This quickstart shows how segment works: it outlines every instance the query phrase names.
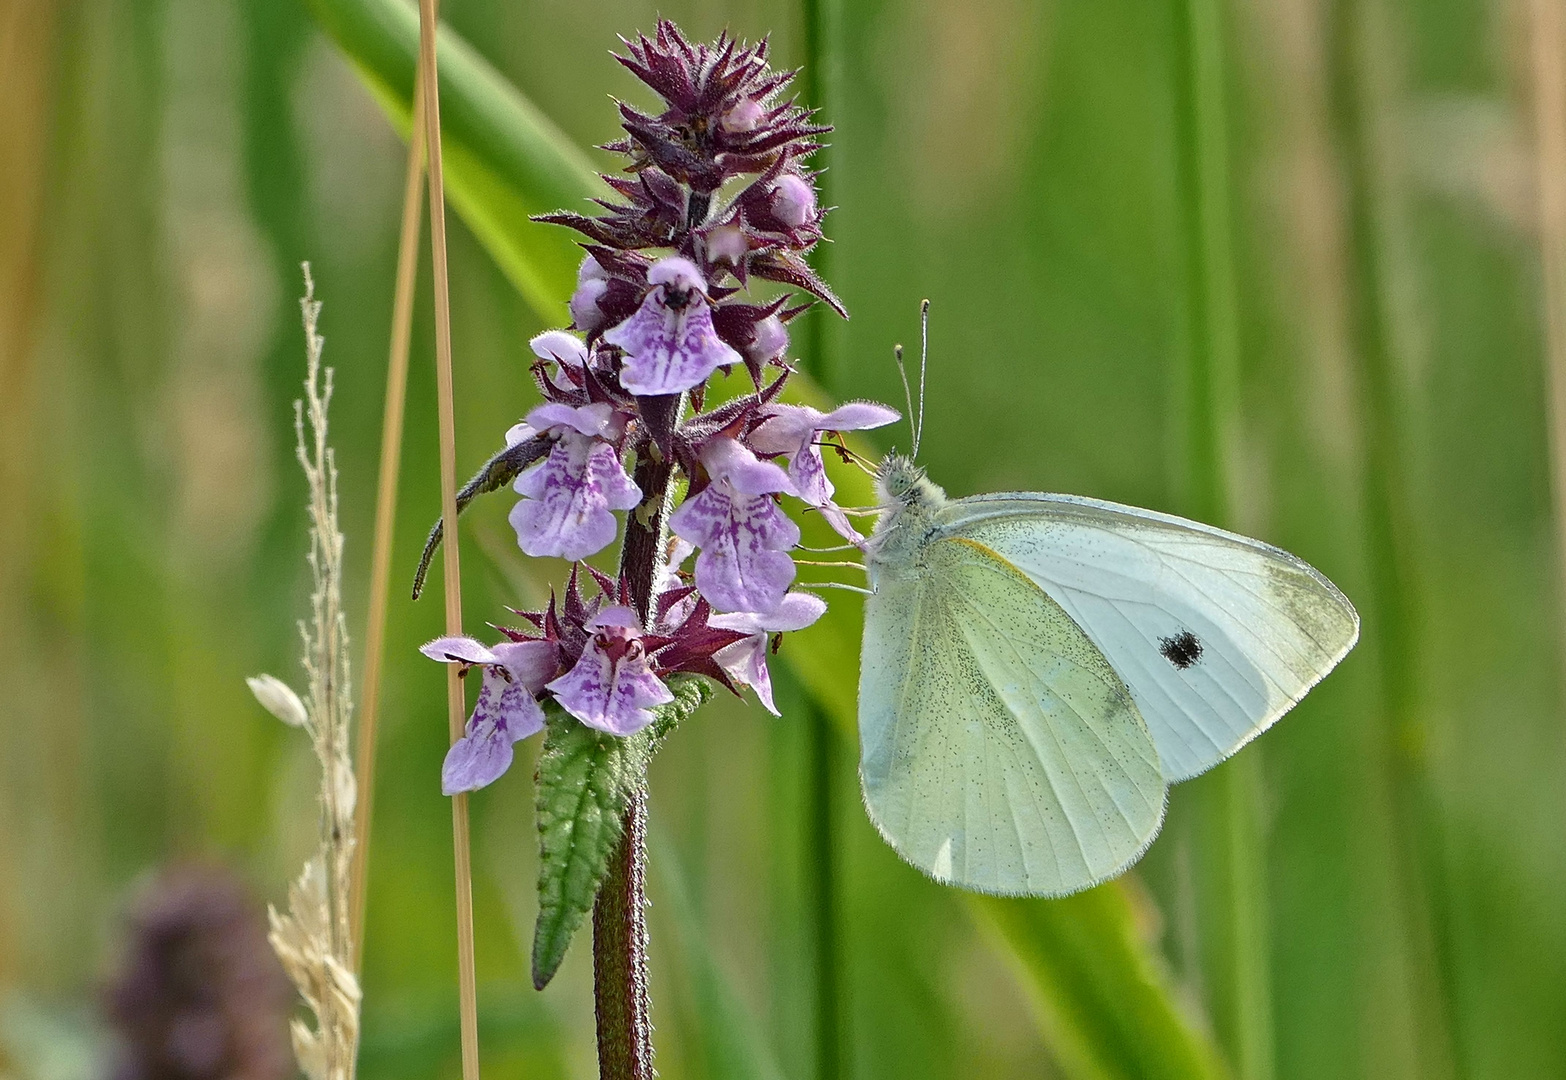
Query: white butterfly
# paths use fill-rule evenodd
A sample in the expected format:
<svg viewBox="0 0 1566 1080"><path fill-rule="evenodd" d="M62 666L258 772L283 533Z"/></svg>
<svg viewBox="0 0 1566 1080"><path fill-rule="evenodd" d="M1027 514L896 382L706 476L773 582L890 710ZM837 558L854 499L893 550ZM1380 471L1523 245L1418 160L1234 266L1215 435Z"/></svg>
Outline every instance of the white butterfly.
<svg viewBox="0 0 1566 1080"><path fill-rule="evenodd" d="M1358 639L1359 619L1352 605L1330 581L1300 559L1267 544L1176 517L1085 498L1039 493L1006 493L951 500L905 456L885 459L877 476L881 515L865 550L872 595L866 600L859 698L863 789L869 815L900 856L942 882L1005 895L1064 895L1125 871L1150 845L1163 820L1168 785L1206 771L1268 728L1338 663Z"/></svg>

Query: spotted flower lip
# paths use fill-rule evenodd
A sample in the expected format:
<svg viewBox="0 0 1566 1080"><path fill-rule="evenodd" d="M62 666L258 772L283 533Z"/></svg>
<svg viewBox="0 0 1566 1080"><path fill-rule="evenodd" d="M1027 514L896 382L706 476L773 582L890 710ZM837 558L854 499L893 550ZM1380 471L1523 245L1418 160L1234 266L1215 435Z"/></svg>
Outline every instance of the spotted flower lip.
<svg viewBox="0 0 1566 1080"><path fill-rule="evenodd" d="M649 708L673 701L673 693L651 670L642 642L639 619L628 607L614 606L605 608L584 625L592 633L581 656L569 672L547 684L562 708L586 725L619 736L631 735L644 728L656 718Z"/></svg>
<svg viewBox="0 0 1566 1080"><path fill-rule="evenodd" d="M737 682L750 686L766 709L774 715L781 715L775 705L766 659L770 634L804 629L817 621L827 610L826 602L810 592L788 592L772 612L765 614L746 612L712 616L708 621L711 627L747 633L748 637L719 651L714 658L729 676Z"/></svg>
<svg viewBox="0 0 1566 1080"><path fill-rule="evenodd" d="M712 481L696 495L687 499L669 518L671 532L700 548L695 570L697 588L716 610L766 612L778 606L795 576L794 561L785 553L799 542L801 532L770 496L774 493L795 491L785 471L770 462L763 462L734 439L718 435L702 450L701 459Z"/></svg>
<svg viewBox="0 0 1566 1080"><path fill-rule="evenodd" d="M513 744L543 729L544 715L536 696L559 665L559 650L555 642L536 640L503 642L490 648L469 637L440 637L422 646L420 651L433 659L481 668L481 689L463 736L449 749L442 767L442 792L447 795L476 790L494 782L510 767L514 756Z"/></svg>
<svg viewBox="0 0 1566 1080"><path fill-rule="evenodd" d="M612 542L619 528L613 510L630 510L641 502L641 490L627 474L614 445L571 426L562 433L547 458L518 476L513 488L524 497L508 515L522 550L533 557L552 556L576 561L596 553ZM577 416L597 406L577 408L547 405L530 412L530 419L548 409L565 409Z"/></svg>
<svg viewBox="0 0 1566 1080"><path fill-rule="evenodd" d="M716 334L706 293L706 282L696 265L683 257L671 256L654 263L647 273L650 289L635 315L604 333L603 340L622 349L627 354L620 376L621 385L633 395L652 396L681 393L703 383L718 367L742 362L742 357Z"/></svg>

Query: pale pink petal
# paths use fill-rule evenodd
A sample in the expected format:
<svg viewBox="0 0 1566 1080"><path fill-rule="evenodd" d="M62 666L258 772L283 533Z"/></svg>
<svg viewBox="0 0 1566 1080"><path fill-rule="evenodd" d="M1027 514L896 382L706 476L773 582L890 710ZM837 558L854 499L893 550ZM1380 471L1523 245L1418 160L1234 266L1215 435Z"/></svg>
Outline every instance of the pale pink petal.
<svg viewBox="0 0 1566 1080"><path fill-rule="evenodd" d="M560 403L547 403L536 407L528 413L525 419L526 424L541 433L552 429L573 430L583 435L597 436L605 434L614 421L614 409L607 403L601 402L582 406L572 406Z"/></svg>
<svg viewBox="0 0 1566 1080"><path fill-rule="evenodd" d="M680 291L705 291L706 283L698 267L691 261L679 256L670 256L659 260L650 267L648 273L648 283L654 286L664 285Z"/></svg>
<svg viewBox="0 0 1566 1080"><path fill-rule="evenodd" d="M837 533L856 546L863 547L867 538L855 528L848 518L836 504L827 502L817 508L823 517Z"/></svg>
<svg viewBox="0 0 1566 1080"><path fill-rule="evenodd" d="M590 727L620 736L633 734L650 724L654 718L648 707L673 701L673 694L648 668L646 658L638 651L626 654L618 661L611 660L595 639L590 640L580 659L570 672L548 684L562 708Z"/></svg>
<svg viewBox="0 0 1566 1080"><path fill-rule="evenodd" d="M777 607L795 576L793 561L785 552L799 542L799 529L768 496L740 496L723 482L715 482L680 506L670 518L671 531L701 548L696 564L696 583L703 596L718 611L768 612Z"/></svg>
<svg viewBox="0 0 1566 1080"><path fill-rule="evenodd" d="M562 330L549 330L535 336L529 342L531 350L541 359L550 360L575 367L582 367L587 363L588 355L585 344L573 334Z"/></svg>
<svg viewBox="0 0 1566 1080"><path fill-rule="evenodd" d="M889 407L876 402L866 401L851 401L820 417L815 426L818 431L834 431L865 430L887 425L901 419L901 414Z"/></svg>
<svg viewBox="0 0 1566 1080"><path fill-rule="evenodd" d="M640 500L640 490L628 477L613 445L572 432L563 435L547 459L518 476L514 489L526 497L509 514L523 552L533 556L556 556L573 560L585 558L613 542L618 524L611 510L633 508Z"/></svg>
<svg viewBox="0 0 1566 1080"><path fill-rule="evenodd" d="M505 667L514 681L535 695L541 691L546 682L554 677L560 662L560 651L557 643L545 640L529 640L517 642L509 641L498 643L492 650L497 661Z"/></svg>
<svg viewBox="0 0 1566 1080"><path fill-rule="evenodd" d="M712 263L725 262L737 266L748 250L748 241L742 228L730 225L714 227L705 236L707 257Z"/></svg>
<svg viewBox="0 0 1566 1080"><path fill-rule="evenodd" d="M712 627L754 634L765 634L801 630L815 623L827 610L827 603L813 593L795 591L787 593L775 609L766 613L740 612L713 616L708 621Z"/></svg>
<svg viewBox="0 0 1566 1080"><path fill-rule="evenodd" d="M462 737L448 752L442 766L442 790L447 796L484 787L503 774L513 761L513 743L543 729L544 714L535 697L521 684L508 680L493 666L486 666L477 702Z"/></svg>
<svg viewBox="0 0 1566 1080"><path fill-rule="evenodd" d="M605 320L603 312L598 302L608 289L607 281L600 278L588 278L580 283L568 301L574 327L589 334L600 327Z"/></svg>
<svg viewBox="0 0 1566 1080"><path fill-rule="evenodd" d="M763 462L736 440L726 436L719 436L708 440L701 450L701 461L713 481L725 481L738 492L747 495L760 495L780 492L794 494L794 485L782 468L770 462Z"/></svg>
<svg viewBox="0 0 1566 1080"><path fill-rule="evenodd" d="M596 631L609 628L634 630L635 634L622 636L640 636L640 620L631 608L620 605L605 607L584 625L588 631Z"/></svg>
<svg viewBox="0 0 1566 1080"><path fill-rule="evenodd" d="M793 454L789 462L788 475L802 500L814 506L821 506L829 503L835 489L826 472L820 448L812 442L803 446Z"/></svg>
<svg viewBox="0 0 1566 1080"><path fill-rule="evenodd" d="M816 195L810 183L798 175L787 174L780 177L773 185L771 191L771 206L773 215L788 228L798 228L814 219L816 210Z"/></svg>
<svg viewBox="0 0 1566 1080"><path fill-rule="evenodd" d="M705 294L705 283L696 267L686 259L670 256L653 265L647 278L653 286L636 313L604 334L604 341L622 348L627 355L621 372L621 385L635 395L661 395L683 392L705 381L720 366L741 363L739 354L717 336Z"/></svg>
<svg viewBox="0 0 1566 1080"><path fill-rule="evenodd" d="M808 406L784 405L772 405L767 407L764 419L748 437L748 444L759 453L774 454L792 453L812 439L824 414Z"/></svg>
<svg viewBox="0 0 1566 1080"><path fill-rule="evenodd" d="M780 715L774 701L769 672L766 662L768 639L765 634L757 634L720 649L713 658L730 678L736 682L751 687L764 707L775 716Z"/></svg>
<svg viewBox="0 0 1566 1080"><path fill-rule="evenodd" d="M496 662L496 657L492 650L471 637L455 636L444 636L435 639L420 647L420 652L432 659L443 662L460 662L472 664L491 664Z"/></svg>

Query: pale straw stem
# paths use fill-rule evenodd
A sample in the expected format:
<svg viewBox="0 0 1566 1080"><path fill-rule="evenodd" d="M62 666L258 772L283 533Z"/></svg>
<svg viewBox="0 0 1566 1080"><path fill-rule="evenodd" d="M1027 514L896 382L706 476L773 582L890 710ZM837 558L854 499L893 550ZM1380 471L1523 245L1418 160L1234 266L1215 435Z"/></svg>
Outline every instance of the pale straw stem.
<svg viewBox="0 0 1566 1080"><path fill-rule="evenodd" d="M420 0L420 82L422 86L427 153L435 322L443 531L443 575L447 635L462 634L458 548L453 387L447 257L436 42L436 0ZM459 793L452 798L458 937L459 989L463 1080L477 1080L479 1074L471 869L467 796ZM449 734L453 744L463 735L465 702L457 665L447 665Z"/></svg>
<svg viewBox="0 0 1566 1080"><path fill-rule="evenodd" d="M1566 591L1566 53L1566 4L1561 0L1531 0L1533 88L1540 250L1542 265L1548 419L1560 588Z"/></svg>
<svg viewBox="0 0 1566 1080"><path fill-rule="evenodd" d="M357 840L351 876L352 948L351 958L355 972L361 968L367 889L367 860L372 821L378 713L401 453L413 303L415 295L422 208L425 139L421 89L416 80L401 223L384 408L367 621L364 685L356 748L358 798L355 831Z"/></svg>

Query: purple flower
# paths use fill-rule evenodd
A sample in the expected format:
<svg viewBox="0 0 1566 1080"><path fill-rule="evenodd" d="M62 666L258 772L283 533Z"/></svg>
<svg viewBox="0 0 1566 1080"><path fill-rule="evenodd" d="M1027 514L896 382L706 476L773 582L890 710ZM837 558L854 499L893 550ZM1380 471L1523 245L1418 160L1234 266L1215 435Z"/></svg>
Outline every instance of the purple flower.
<svg viewBox="0 0 1566 1080"><path fill-rule="evenodd" d="M826 474L817 436L821 432L871 429L896 421L900 416L895 410L874 402L854 401L825 414L809 406L773 405L768 407L766 417L750 436L750 444L758 453L790 455L788 474L802 500L818 507L824 507L830 503L834 488Z"/></svg>
<svg viewBox="0 0 1566 1080"><path fill-rule="evenodd" d="M421 653L438 661L481 667L482 681L478 697L462 738L452 745L442 765L442 792L447 795L476 790L493 782L508 769L513 759L513 743L542 729L545 717L536 697L558 666L559 650L555 642L540 640L500 643L490 648L469 637L440 637L421 647Z"/></svg>
<svg viewBox="0 0 1566 1080"><path fill-rule="evenodd" d="M778 492L796 494L794 486L780 466L759 459L731 437L719 436L708 441L699 455L712 483L684 502L670 517L670 531L701 548L696 563L696 585L715 610L768 613L778 606L795 576L794 561L785 553L799 542L800 531L769 496Z"/></svg>
<svg viewBox="0 0 1566 1080"><path fill-rule="evenodd" d="M587 334L599 329L604 319L603 313L597 302L608 289L607 274L593 256L587 255L579 269L577 287L568 303L575 327Z"/></svg>
<svg viewBox="0 0 1566 1080"><path fill-rule="evenodd" d="M558 441L546 459L519 475L513 488L525 498L514 507L509 517L523 551L530 556L555 556L575 560L592 555L612 542L618 528L612 510L630 510L640 502L641 491L625 472L613 440L623 434L624 418L605 402L581 406L550 403L532 409L523 425L508 432L508 444L533 432L556 434Z"/></svg>
<svg viewBox="0 0 1566 1080"><path fill-rule="evenodd" d="M561 706L586 725L621 737L633 734L654 721L649 707L672 702L674 694L651 672L642 642L639 621L629 608L615 606L605 609L585 624L593 632L578 662L569 672L547 684Z"/></svg>
<svg viewBox="0 0 1566 1080"><path fill-rule="evenodd" d="M604 340L623 349L627 356L621 372L621 385L632 394L647 396L679 393L701 384L720 366L742 362L739 354L716 335L705 290L706 283L697 267L687 259L671 255L653 264L647 276L651 288L636 314L604 334Z"/></svg>
<svg viewBox="0 0 1566 1080"><path fill-rule="evenodd" d="M750 686L764 706L775 715L780 715L775 706L766 661L770 634L804 629L816 621L826 612L827 605L820 597L804 592L789 592L773 612L763 615L746 612L710 617L709 626L750 634L746 639L723 648L713 657L728 675L737 682Z"/></svg>

